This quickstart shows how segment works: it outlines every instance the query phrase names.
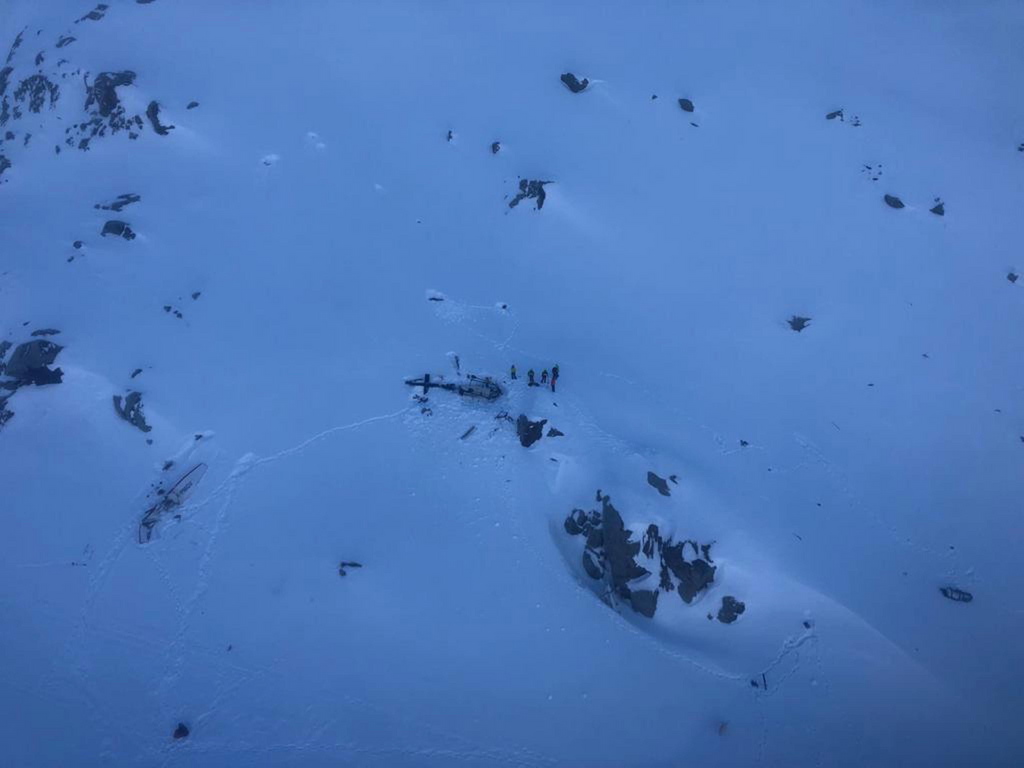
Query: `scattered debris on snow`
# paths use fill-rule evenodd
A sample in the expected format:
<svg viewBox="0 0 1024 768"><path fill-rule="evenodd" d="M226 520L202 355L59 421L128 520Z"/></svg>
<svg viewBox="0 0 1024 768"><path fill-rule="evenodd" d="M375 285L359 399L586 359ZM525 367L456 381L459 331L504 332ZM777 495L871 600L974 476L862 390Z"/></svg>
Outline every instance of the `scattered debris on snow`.
<svg viewBox="0 0 1024 768"><path fill-rule="evenodd" d="M520 414L516 422L516 427L517 435L523 447L529 447L535 443L543 437L543 429L548 420L544 419L534 421L530 420L525 414Z"/></svg>

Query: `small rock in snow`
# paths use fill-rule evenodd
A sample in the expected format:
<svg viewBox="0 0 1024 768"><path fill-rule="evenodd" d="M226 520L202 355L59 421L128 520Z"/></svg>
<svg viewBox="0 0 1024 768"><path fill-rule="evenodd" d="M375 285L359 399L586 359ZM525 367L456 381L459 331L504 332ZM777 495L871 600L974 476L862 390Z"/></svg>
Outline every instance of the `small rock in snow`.
<svg viewBox="0 0 1024 768"><path fill-rule="evenodd" d="M936 201L936 205L930 209L930 212L939 216L944 216L944 203L937 199Z"/></svg>
<svg viewBox="0 0 1024 768"><path fill-rule="evenodd" d="M586 77L581 81L571 72L563 73L560 78L564 85L573 93L579 93L585 90L589 86L589 81Z"/></svg>
<svg viewBox="0 0 1024 768"><path fill-rule="evenodd" d="M271 166L277 163L280 159L279 155L271 153L273 154L268 154L261 158L261 163L266 166Z"/></svg>
<svg viewBox="0 0 1024 768"><path fill-rule="evenodd" d="M805 329L809 324L812 318L799 316L792 316L788 322L793 331L800 332Z"/></svg>
<svg viewBox="0 0 1024 768"><path fill-rule="evenodd" d="M183 723L179 722L172 735L175 740L179 740L184 739L188 737L190 733L190 729Z"/></svg>
<svg viewBox="0 0 1024 768"><path fill-rule="evenodd" d="M647 480L648 484L655 488L662 496L670 496L671 494L667 481L650 470L647 474Z"/></svg>
<svg viewBox="0 0 1024 768"><path fill-rule="evenodd" d="M833 120L837 118L841 121L844 119L842 108L837 110L833 111L826 114L826 120Z"/></svg>
<svg viewBox="0 0 1024 768"><path fill-rule="evenodd" d="M445 301L447 297L442 293L435 290L429 289L425 292L425 296L428 301L439 302Z"/></svg>
<svg viewBox="0 0 1024 768"><path fill-rule="evenodd" d="M684 98L679 98L678 103L681 109L685 112L690 113L694 112L695 108L693 103L690 99Z"/></svg>
<svg viewBox="0 0 1024 768"><path fill-rule="evenodd" d="M885 194L883 199L886 204L891 207L895 209L901 209L905 207L905 206L901 199L893 195Z"/></svg>
<svg viewBox="0 0 1024 768"><path fill-rule="evenodd" d="M722 623L729 624L734 622L739 616L745 612L745 604L737 600L732 596L724 596L719 610L717 616L718 620Z"/></svg>
<svg viewBox="0 0 1024 768"><path fill-rule="evenodd" d="M195 101L190 101L186 107L187 111L195 108L199 106L199 102Z"/></svg>
<svg viewBox="0 0 1024 768"><path fill-rule="evenodd" d="M1012 271L1007 274L1007 280L1012 283L1016 283L1019 278L1018 274Z"/></svg>
<svg viewBox="0 0 1024 768"><path fill-rule="evenodd" d="M100 235L105 237L109 235L120 237L129 241L135 239L136 235L126 222L118 220L108 220L104 225Z"/></svg>
<svg viewBox="0 0 1024 768"><path fill-rule="evenodd" d="M492 154L497 154L501 150L501 146L500 142L496 141L491 144L491 150Z"/></svg>
<svg viewBox="0 0 1024 768"><path fill-rule="evenodd" d="M967 603L973 601L973 594L955 587L949 586L939 588L943 596L953 601Z"/></svg>
<svg viewBox="0 0 1024 768"><path fill-rule="evenodd" d="M125 193L118 196L114 201L104 204L95 204L94 209L109 210L120 212L125 206L141 201L141 196L133 193Z"/></svg>
<svg viewBox="0 0 1024 768"><path fill-rule="evenodd" d="M549 437L553 437L564 436L564 433L557 428L551 427L546 435Z"/></svg>

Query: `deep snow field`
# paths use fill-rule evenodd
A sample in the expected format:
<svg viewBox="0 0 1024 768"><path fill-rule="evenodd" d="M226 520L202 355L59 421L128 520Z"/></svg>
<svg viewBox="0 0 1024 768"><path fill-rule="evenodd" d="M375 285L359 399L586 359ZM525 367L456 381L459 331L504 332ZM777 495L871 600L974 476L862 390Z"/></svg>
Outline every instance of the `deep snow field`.
<svg viewBox="0 0 1024 768"><path fill-rule="evenodd" d="M0 444L0 766L1016 766L1024 763L1024 576L1024 168L1024 6L1017 2L301 2L5 0L0 14ZM556 392L525 378L560 365ZM410 386L425 374L453 388Z"/></svg>

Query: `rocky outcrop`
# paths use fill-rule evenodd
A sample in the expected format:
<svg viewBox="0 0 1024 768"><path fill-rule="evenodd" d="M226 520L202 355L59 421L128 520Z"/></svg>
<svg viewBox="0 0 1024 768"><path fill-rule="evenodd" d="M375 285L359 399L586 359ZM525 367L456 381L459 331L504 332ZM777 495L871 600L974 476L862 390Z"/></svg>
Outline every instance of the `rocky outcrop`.
<svg viewBox="0 0 1024 768"><path fill-rule="evenodd" d="M711 563L710 544L701 545L691 540L676 542L662 537L657 525L650 524L639 542L635 540L608 496L599 496L602 506L601 511L576 509L566 518L563 525L567 535L585 537L586 542L581 558L583 570L590 579L600 583L598 590L604 600L613 605L619 600L627 602L634 611L649 618L656 613L659 592L675 592L684 603L690 604L713 583L716 567ZM653 589L642 584L652 572L651 568L658 569L658 586Z"/></svg>
<svg viewBox="0 0 1024 768"><path fill-rule="evenodd" d="M52 370L47 367L54 362L62 347L52 342L44 340L37 340L24 343L16 347L5 367L5 372L7 376L23 383L57 383L61 381L62 372L59 368Z"/></svg>
<svg viewBox="0 0 1024 768"><path fill-rule="evenodd" d="M118 395L113 396L113 402L114 408L118 416L143 432L148 432L153 428L146 422L143 410L142 397L141 393L136 391L132 391L124 398Z"/></svg>
<svg viewBox="0 0 1024 768"><path fill-rule="evenodd" d="M63 347L47 340L34 340L18 345L5 363L5 357L12 344L7 341L0 342L0 429L15 415L8 405L11 395L23 386L40 386L62 383L63 371L59 368L50 368Z"/></svg>
<svg viewBox="0 0 1024 768"><path fill-rule="evenodd" d="M159 135L163 136L168 135L170 131L174 129L175 125L165 125L160 122L159 115L160 107L157 101L151 101L148 106L146 111L146 115L150 122L155 132Z"/></svg>
<svg viewBox="0 0 1024 768"><path fill-rule="evenodd" d="M544 186L553 182L547 181L521 179L519 182L519 192L509 203L509 208L515 208L523 199L532 199L536 200L536 210L541 210L546 199L546 194Z"/></svg>
<svg viewBox="0 0 1024 768"><path fill-rule="evenodd" d="M667 481L650 470L647 474L647 482L663 496L670 496L671 492Z"/></svg>

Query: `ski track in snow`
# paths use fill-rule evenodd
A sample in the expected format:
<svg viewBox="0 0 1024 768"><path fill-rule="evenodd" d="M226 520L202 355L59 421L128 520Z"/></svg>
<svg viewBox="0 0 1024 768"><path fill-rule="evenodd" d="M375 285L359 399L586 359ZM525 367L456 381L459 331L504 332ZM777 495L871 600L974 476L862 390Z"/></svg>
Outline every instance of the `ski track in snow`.
<svg viewBox="0 0 1024 768"><path fill-rule="evenodd" d="M377 423L396 419L415 411L415 407L406 407L393 412L326 429L292 446L265 457L247 454L238 459L228 477L200 503L183 505L180 513L192 515L215 502L220 502L200 559L196 586L186 600L182 600L173 578L152 543L143 546L173 597L178 619L176 632L164 654L163 670L157 690L164 721L173 722L177 716L170 693L179 681L186 662L186 652L215 658L222 681L213 688L217 693L194 722L199 723L216 711L217 704L258 678L281 675L269 667L242 666L224 662L220 648L204 648L188 643L187 638L193 616L210 583L210 573L215 563L216 544L228 528L230 510L236 493L253 470L302 453L311 446L329 437ZM547 766L556 764L554 760L525 750L510 752L494 749L483 749L460 736L438 730L410 717L401 717L370 702L341 692L331 691L332 703L342 702L356 711L375 712L383 718L400 721L429 736L466 745L460 749L371 749L352 742L325 743L312 740L297 743L241 748L234 744L205 743L200 746L168 744L154 750L151 756L161 757L164 767L177 758L182 747L195 754L224 754L272 755L276 753L311 753L364 755L378 757L397 756L476 761L504 765ZM114 636L115 632L88 627L89 613L100 595L108 573L133 538L133 526L126 525L119 532L109 554L103 561L101 575L93 584L79 623L80 629L65 650L73 658L74 654L69 652L86 632ZM91 686L86 662L79 660L70 667L77 671L84 687ZM153 639L121 632L120 637L135 640L143 653L151 648ZM98 726L106 721L94 705L93 714ZM224 683L228 670L244 674L230 678L230 684Z"/></svg>

